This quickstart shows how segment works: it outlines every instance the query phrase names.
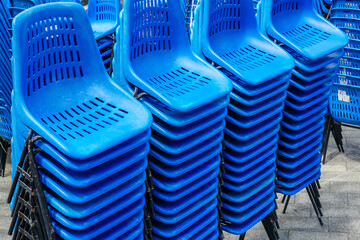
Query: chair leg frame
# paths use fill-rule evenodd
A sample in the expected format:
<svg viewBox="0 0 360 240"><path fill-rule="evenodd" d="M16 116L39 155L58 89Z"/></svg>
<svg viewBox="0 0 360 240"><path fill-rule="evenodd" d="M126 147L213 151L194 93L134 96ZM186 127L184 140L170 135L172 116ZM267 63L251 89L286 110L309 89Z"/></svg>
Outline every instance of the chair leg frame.
<svg viewBox="0 0 360 240"><path fill-rule="evenodd" d="M14 196L14 203L11 215L12 219L8 233L9 235L13 235L12 239L27 239L50 240L55 240L56 236L51 219L44 193L43 186L38 171L41 167L37 166L35 160L35 155L43 151L40 149L36 149L35 142L43 138L40 136L33 137L34 132L30 129L24 145L14 178L7 201L9 203L11 202ZM15 192L16 186L18 186L16 193Z"/></svg>
<svg viewBox="0 0 360 240"><path fill-rule="evenodd" d="M0 142L1 146L0 151L0 173L2 176L3 177L5 176L5 172L6 162L8 154L8 152L10 145L11 145L9 141L3 138L0 138Z"/></svg>

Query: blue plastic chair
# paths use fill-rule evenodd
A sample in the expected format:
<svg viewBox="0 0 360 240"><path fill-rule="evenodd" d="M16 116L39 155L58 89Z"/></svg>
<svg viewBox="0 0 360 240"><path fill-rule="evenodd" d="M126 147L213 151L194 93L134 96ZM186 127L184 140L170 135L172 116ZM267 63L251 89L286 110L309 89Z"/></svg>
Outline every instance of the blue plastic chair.
<svg viewBox="0 0 360 240"><path fill-rule="evenodd" d="M65 13L57 12L59 24L63 24L61 28L55 29L50 21L43 22L40 15L35 18L31 15L33 10L31 9L14 20L14 43L14 80L15 100L23 114L19 115L20 120L25 124L32 127L37 133L45 138L56 148L70 157L79 159L91 157L123 142L142 132L150 125L151 119L147 111L120 88L111 81L102 67L97 48L92 36L92 32L83 15L76 16L72 19L62 19ZM54 34L71 34L67 42L60 42L67 47L57 48L56 41L54 45L49 43L48 48L58 54L62 51L67 50L68 54L59 55L59 59L53 59L43 65L39 72L43 77L41 82L33 82L32 76L28 77L26 72L20 70L29 64L24 60L35 54L32 50L28 53L23 52L25 38L31 38L27 46L30 47L31 41L36 41L39 36L30 31L26 35L20 35L21 29L29 29L32 23L39 22L49 27L50 31L38 29L44 33L41 37L50 37ZM80 5L61 3L67 13L73 15L70 9L83 9ZM53 5L48 5L38 8L41 14L45 14L48 7L52 9L53 17L57 17ZM62 99L71 99L71 101L59 101L53 98L59 95L59 91ZM83 63L83 59L94 59L94 64ZM37 106L41 99L48 99L45 104ZM86 29L80 34L73 31L78 28ZM72 61L71 68L65 64L65 60ZM115 107L120 101L123 107ZM85 97L82 92L88 92L89 95ZM136 130L132 134L128 134L132 129ZM85 131L80 128L83 122ZM102 142L97 141L101 135ZM120 132L126 130L126 135ZM93 90L96 85L97 91Z"/></svg>
<svg viewBox="0 0 360 240"><path fill-rule="evenodd" d="M187 239L197 236L215 238L219 235L213 228L205 229L212 221L218 226L217 213L217 207L218 181L221 145L227 112L226 108L230 101L229 96L232 86L229 80L220 72L198 57L192 52L184 21L184 6L182 2L170 1L131 0L126 2L120 18L121 24L117 32L117 43L115 47L114 72L114 80L125 89L130 92L143 97L139 100L151 111L154 117L154 122L152 126L151 146L149 160L153 178L154 188L152 192L156 215L152 217L154 239ZM146 37L140 37L143 31ZM154 18L146 18L147 14ZM144 64L150 67L143 68ZM156 30L150 33L150 29Z"/></svg>
<svg viewBox="0 0 360 240"><path fill-rule="evenodd" d="M116 0L89 0L88 5L88 15L95 37L97 40L114 33L116 29L119 25L119 17L120 11L122 7L121 2Z"/></svg>
<svg viewBox="0 0 360 240"><path fill-rule="evenodd" d="M319 14L315 10L314 6L315 2L312 0L305 0L301 1L297 0L271 0L266 2L262 14L264 14L264 21L266 32L273 38L279 41L299 53L303 56L310 60L314 60L322 58L329 54L334 52L347 44L347 40L343 33L326 20Z"/></svg>
<svg viewBox="0 0 360 240"><path fill-rule="evenodd" d="M15 167L24 144L26 132L31 128L45 139L35 143L42 151L34 157L41 169L39 173L56 234L65 239L100 239L133 238L142 239L144 198L147 161L146 157L149 151L150 126L152 119L149 112L141 104L111 81L102 65L101 59L93 33L85 11L81 5L73 3L53 3L31 8L18 15L13 22L14 30L13 45L14 93L11 99L16 102L11 111L13 117L12 160ZM33 48L33 42L45 42L37 49ZM36 66L37 72L31 70L31 66ZM37 30L32 32L35 25ZM41 76L37 82L37 76Z"/></svg>

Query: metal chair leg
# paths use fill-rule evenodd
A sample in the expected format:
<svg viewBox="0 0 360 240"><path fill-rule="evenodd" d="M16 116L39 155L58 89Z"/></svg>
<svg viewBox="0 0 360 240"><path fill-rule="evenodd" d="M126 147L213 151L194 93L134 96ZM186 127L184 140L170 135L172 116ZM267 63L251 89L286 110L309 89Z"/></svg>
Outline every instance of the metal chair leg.
<svg viewBox="0 0 360 240"><path fill-rule="evenodd" d="M321 226L323 225L323 222L319 213L318 208L314 200L310 190L309 187L306 187L307 192L312 204L316 214Z"/></svg>
<svg viewBox="0 0 360 240"><path fill-rule="evenodd" d="M290 197L290 195L287 196L287 197L283 211L283 214L285 214L289 203Z"/></svg>

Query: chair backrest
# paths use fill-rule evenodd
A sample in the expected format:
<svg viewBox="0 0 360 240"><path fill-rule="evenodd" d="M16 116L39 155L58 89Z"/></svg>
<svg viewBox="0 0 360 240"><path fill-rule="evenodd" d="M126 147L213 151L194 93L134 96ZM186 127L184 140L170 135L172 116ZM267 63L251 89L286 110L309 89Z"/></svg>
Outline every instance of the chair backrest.
<svg viewBox="0 0 360 240"><path fill-rule="evenodd" d="M77 87L80 92L89 76L100 82L102 76L106 75L88 18L84 9L81 5L73 3L51 3L37 6L27 10L17 16L13 22L13 59L12 63L13 67L14 89L16 98L20 97L19 101L25 101L25 99L33 97L40 97L45 94L48 94L49 90L53 92L60 92L64 95L69 94Z"/></svg>
<svg viewBox="0 0 360 240"><path fill-rule="evenodd" d="M109 22L114 24L118 24L119 22L120 4L120 0L89 0L88 5L88 16L90 20L91 23L96 22Z"/></svg>
<svg viewBox="0 0 360 240"><path fill-rule="evenodd" d="M181 52L184 54L191 51L184 22L184 14L182 11L181 6L178 0L125 0L124 17L124 50L129 59L130 63L146 57L150 60L150 58L154 59L158 57L162 59L168 59L172 56L176 56L176 52Z"/></svg>
<svg viewBox="0 0 360 240"><path fill-rule="evenodd" d="M239 44L244 41L246 36L260 37L255 14L253 8L253 4L252 0L204 0L204 12L201 37L203 46L210 46L215 51L230 51L234 48L238 48ZM234 44L235 41L238 44Z"/></svg>
<svg viewBox="0 0 360 240"><path fill-rule="evenodd" d="M271 19L274 24L274 20L278 19L280 21L283 19L301 18L301 15L305 15L309 13L310 12L315 13L315 1L313 0L266 0L271 4L267 6L271 8Z"/></svg>
<svg viewBox="0 0 360 240"><path fill-rule="evenodd" d="M245 34L249 34L251 32L257 31L257 23L254 11L253 6L252 0L205 0L204 11L204 27L207 28L207 37L211 43L213 38L219 39L222 35L226 34L227 37L221 40L227 40L231 42L241 40ZM233 37L229 37L230 34Z"/></svg>

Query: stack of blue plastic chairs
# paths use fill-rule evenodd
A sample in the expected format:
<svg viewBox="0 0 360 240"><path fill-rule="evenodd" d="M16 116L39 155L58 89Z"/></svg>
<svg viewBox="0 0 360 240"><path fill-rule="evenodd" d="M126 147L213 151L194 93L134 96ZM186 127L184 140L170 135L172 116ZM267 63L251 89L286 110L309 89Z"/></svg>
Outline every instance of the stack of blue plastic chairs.
<svg viewBox="0 0 360 240"><path fill-rule="evenodd" d="M262 13L264 17L265 30L270 37L277 40L280 45L294 57L296 66L287 91L286 105L283 113L282 128L280 135L277 166L277 191L290 197L316 181L320 176L320 153L324 121L324 117L327 112L328 101L331 89L338 65L339 59L343 54L343 48L347 43L347 38L341 31L331 24L315 11L313 0L270 0L264 2Z"/></svg>
<svg viewBox="0 0 360 240"><path fill-rule="evenodd" d="M115 34L116 29L119 25L119 16L122 6L120 0L89 0L88 5L88 15L98 46L103 62L107 72L111 72L111 62L113 55L113 46L115 38L114 34Z"/></svg>
<svg viewBox="0 0 360 240"><path fill-rule="evenodd" d="M0 2L0 136L6 139L11 140L11 116L10 114L11 102L12 80L11 75L11 60L10 62L11 54L10 50L11 48L11 41L10 43L11 36L9 30L11 26L9 20L11 16L9 10L10 2L6 0Z"/></svg>
<svg viewBox="0 0 360 240"><path fill-rule="evenodd" d="M127 0L122 14L121 27L118 32L116 51L121 56L120 63L115 64L114 81L125 87L131 92L135 91L134 95L152 112L154 119L152 126L151 147L149 160L154 188L152 192L155 213L152 217L154 239L218 239L219 235L218 224L218 190L220 167L223 132L231 88L231 83L226 77L210 65L196 56L191 50L184 22L184 14L178 1ZM128 83L122 79L122 71Z"/></svg>
<svg viewBox="0 0 360 240"><path fill-rule="evenodd" d="M63 239L143 239L143 214L147 158L149 147L148 141L150 136L151 115L141 104L111 81L102 64L92 30L85 11L81 5L73 3L45 4L25 11L14 19L13 53L14 83L12 115L13 124L12 165L16 166L29 128L33 129L36 135L41 135L43 139L35 142L36 147L42 149L36 151L36 160L53 224L56 234Z"/></svg>
<svg viewBox="0 0 360 240"><path fill-rule="evenodd" d="M335 81L335 85L332 89L330 104L330 109L332 117L339 122L359 126L360 124L360 2L353 0L335 0L334 3L331 14L331 22L343 31L349 38L349 42L345 49L344 57L340 61L340 65L337 77Z"/></svg>
<svg viewBox="0 0 360 240"><path fill-rule="evenodd" d="M223 226L224 230L234 234L243 234L252 227L271 213L275 207L275 185L276 153L282 115L286 93L294 63L292 57L264 36L259 32L251 0L230 1L222 0L205 0L203 8L203 17L201 39L203 55L214 63L222 72L231 79L234 88L230 95L231 98L226 119L225 138L225 148L223 152L225 172L223 174L222 200Z"/></svg>

